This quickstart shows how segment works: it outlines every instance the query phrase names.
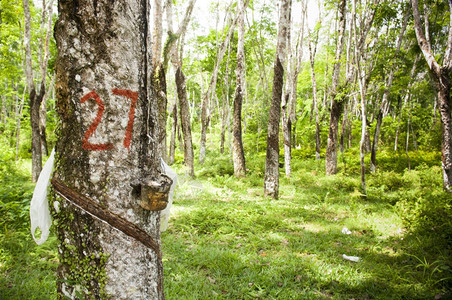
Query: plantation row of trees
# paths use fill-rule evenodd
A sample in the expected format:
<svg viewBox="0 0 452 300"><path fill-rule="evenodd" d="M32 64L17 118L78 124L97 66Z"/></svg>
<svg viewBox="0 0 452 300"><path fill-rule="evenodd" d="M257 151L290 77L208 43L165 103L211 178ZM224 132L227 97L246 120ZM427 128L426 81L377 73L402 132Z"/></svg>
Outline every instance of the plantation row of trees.
<svg viewBox="0 0 452 300"><path fill-rule="evenodd" d="M129 282L143 285L123 298L133 298L140 294L155 298L163 298L159 226L159 212L143 211L136 203L147 184L161 180L160 157L173 164L178 158L177 144L181 149L188 176L195 176L195 159L202 166L214 146L230 154L236 177L246 176L246 152L267 150L263 180L265 194L275 198L279 196L280 157L283 150L285 175L290 177L292 152L295 148L319 160L325 158L325 174L335 175L338 171L338 154L359 143L361 172L361 192L366 195L366 173L378 170L378 149L384 147L406 152L409 169L409 149L442 150L443 186L450 193L452 182L452 127L450 105L450 73L452 65L452 4L433 1L338 0L310 1L214 1L210 3L209 19L215 21L215 28L204 28L205 17L194 14L204 2L193 0L177 2L160 0L128 2L78 1L59 1L58 17L54 12L54 1L41 1L39 7L28 1L1 1L1 83L6 88L1 96L1 115L2 149L15 149L16 158L32 156L32 181L37 179L48 144L56 144L58 159L55 173L61 189L77 198L99 202L101 212L114 219L123 215L126 224L137 224L156 243L149 246L134 235L115 231L64 201L61 210L52 212L58 224L56 231L59 239L61 260L59 293L75 295L77 283L96 295L124 293ZM137 267L131 272L126 270L131 260ZM139 262L144 258L150 262L150 267ZM370 153L370 165L366 161L366 153ZM51 38L54 25L56 42ZM93 268L87 276L85 268Z"/></svg>
<svg viewBox="0 0 452 300"><path fill-rule="evenodd" d="M216 18L216 27L205 30L206 34L197 34L195 29L203 27L192 13L196 4L195 0L178 3L174 11L172 1L157 1L153 2L152 61L153 82L159 102L160 127L169 130L160 130L160 155L170 162L174 162L176 143L181 143L188 174L194 176L194 158L203 163L206 155L207 132L220 131L220 150L231 152L236 176L244 176L246 168L244 150L259 149L268 132L266 177L272 177L272 183L265 179L266 192L277 198L277 190L280 140L283 149L286 176L290 176L291 149L297 146L313 148L318 159L324 154L326 174L337 173L337 154L359 140L361 149L363 192L365 192L365 170L376 170L378 147L391 146L396 151L420 148L438 149L441 139L443 147L444 189L450 189L449 162L448 80L450 55L449 7L447 3L407 1L303 1L278 5L265 1L210 3L211 14ZM43 1L39 8L15 1L3 1L2 6L2 81L5 91L2 95L2 130L16 146L16 158L31 150L33 158L33 181L37 178L41 165L41 151L47 154L47 135L52 142L56 122L53 103L55 47L51 31L55 18L53 1ZM28 143L21 143L21 125L24 121L32 130L32 148ZM364 165L364 155L371 152L371 165ZM249 143L243 142L242 131ZM182 20L174 26L174 18ZM193 141L192 130L198 140ZM282 69L274 70L281 63ZM275 186L271 192L269 186Z"/></svg>

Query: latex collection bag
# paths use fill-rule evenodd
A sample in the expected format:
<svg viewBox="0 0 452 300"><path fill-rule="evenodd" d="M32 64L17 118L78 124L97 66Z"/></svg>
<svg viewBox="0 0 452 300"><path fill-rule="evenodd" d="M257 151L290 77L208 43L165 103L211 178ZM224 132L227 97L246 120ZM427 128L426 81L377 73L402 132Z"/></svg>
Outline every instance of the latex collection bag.
<svg viewBox="0 0 452 300"><path fill-rule="evenodd" d="M34 190L30 206L31 233L35 242L39 245L43 244L47 240L51 224L51 219L48 202L47 195L47 190L49 185L53 167L54 163L55 150L53 149L51 154L44 166L40 174ZM37 231L38 227L41 233L39 239L34 235L38 235Z"/></svg>

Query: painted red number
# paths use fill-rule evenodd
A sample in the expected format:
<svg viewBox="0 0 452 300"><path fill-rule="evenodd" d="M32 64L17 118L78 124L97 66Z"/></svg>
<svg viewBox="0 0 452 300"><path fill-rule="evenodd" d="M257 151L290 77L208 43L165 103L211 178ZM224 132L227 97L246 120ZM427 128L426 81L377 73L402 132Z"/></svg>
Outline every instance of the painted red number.
<svg viewBox="0 0 452 300"><path fill-rule="evenodd" d="M98 126L101 121L104 109L105 109L103 101L100 98L94 90L82 97L80 102L83 103L90 99L94 99L98 105L98 109L97 114L91 125L85 133L84 136L83 143L82 147L86 150L96 151L97 150L109 150L113 148L113 146L111 143L103 144L91 144L88 140L94 133Z"/></svg>
<svg viewBox="0 0 452 300"><path fill-rule="evenodd" d="M138 94L139 93L128 90L115 88L112 91L114 95L122 96L126 97L131 100L131 104L129 112L129 117L128 124L126 130L125 137L123 143L124 147L129 148L131 142L133 129L134 118L136 103L138 98Z"/></svg>

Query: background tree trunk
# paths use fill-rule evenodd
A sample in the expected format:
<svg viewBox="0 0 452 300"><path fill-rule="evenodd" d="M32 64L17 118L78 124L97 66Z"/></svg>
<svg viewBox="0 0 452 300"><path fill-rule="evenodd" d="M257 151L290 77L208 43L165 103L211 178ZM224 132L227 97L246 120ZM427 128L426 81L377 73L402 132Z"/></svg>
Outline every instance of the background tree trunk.
<svg viewBox="0 0 452 300"><path fill-rule="evenodd" d="M320 160L320 137L319 114L318 108L317 91L317 85L314 66L315 66L315 57L317 48L318 38L318 30L316 36L314 40L314 46L311 41L312 37L310 35L309 48L310 59L311 77L312 86L313 100L313 106L315 117L316 127L315 140L316 156L316 160Z"/></svg>
<svg viewBox="0 0 452 300"><path fill-rule="evenodd" d="M229 26L229 30L227 35L224 41L220 45L214 69L212 73L209 85L206 92L202 97L201 110L201 131L200 148L199 161L201 164L204 163L205 158L206 146L206 142L207 128L209 121L208 110L208 106L209 100L213 93L215 92L218 75L219 68L228 47L234 31L239 16L238 11L232 22ZM245 0L244 8L248 6L249 0Z"/></svg>
<svg viewBox="0 0 452 300"><path fill-rule="evenodd" d="M159 128L157 99L151 86L151 62L149 0L119 1L60 1L59 2L59 19L55 27L55 35L58 51L56 70L57 109L61 122L57 145L57 165L53 182L57 194L54 215L57 225L56 231L59 241L60 265L58 269L58 293L60 298L163 299L163 272L160 249L159 212L144 210L139 202L148 195L147 189L149 182L163 185L165 177L161 174L158 150L158 138ZM87 205L72 205L76 200Z"/></svg>
<svg viewBox="0 0 452 300"><path fill-rule="evenodd" d="M169 153L169 164L173 164L175 161L176 138L177 133L178 121L178 120L177 99L178 98L175 98L173 108L171 113L173 120L172 124L171 137Z"/></svg>
<svg viewBox="0 0 452 300"><path fill-rule="evenodd" d="M194 175L194 158L191 133L190 117L188 104L187 100L186 85L186 79L180 67L176 71L176 84L179 101L180 111L181 126L182 126L184 145L184 161L187 168L187 174L192 177L196 176Z"/></svg>
<svg viewBox="0 0 452 300"><path fill-rule="evenodd" d="M246 8L244 5L243 0L238 0L238 41L237 52L236 87L234 100L233 121L233 153L234 175L237 177L245 176L246 172L245 163L245 158L242 139L242 122L241 118L244 90L246 83L244 79L245 58L244 45L245 34L244 17Z"/></svg>
<svg viewBox="0 0 452 300"><path fill-rule="evenodd" d="M276 60L274 66L274 75L271 104L269 114L267 140L266 164L265 168L264 189L264 194L277 199L279 194L279 126L281 110L281 105L283 85L284 75L284 67L283 67L286 57L286 49L291 19L291 12L292 0L281 0L280 3L278 37L276 52Z"/></svg>
<svg viewBox="0 0 452 300"><path fill-rule="evenodd" d="M443 189L452 193L452 124L450 90L451 87L450 74L452 70L452 17L449 18L449 26L448 39L442 66L438 64L432 51L429 37L428 26L426 25L426 32L423 31L421 21L418 4L418 0L411 0L413 10L413 14L415 23L415 31L419 46L429 67L432 72L435 83L438 91L438 102L441 119L442 137L442 149L441 154L442 158L443 178ZM452 15L452 4L450 0L448 2L451 15ZM428 13L423 21L428 24Z"/></svg>
<svg viewBox="0 0 452 300"><path fill-rule="evenodd" d="M338 9L338 20L339 24L338 29L338 34L336 48L335 61L333 65L333 74L331 92L331 105L330 120L329 133L327 143L326 154L325 158L326 174L329 175L337 173L337 157L338 133L339 121L342 109L342 99L336 99L337 88L338 88L341 64L340 62L344 43L343 43L346 24L346 0L341 0Z"/></svg>
<svg viewBox="0 0 452 300"><path fill-rule="evenodd" d="M36 182L42 169L42 154L40 132L40 106L45 90L45 85L39 94L37 92L34 84L31 45L31 17L29 4L29 0L23 0L23 4L25 21L24 39L25 57L25 71L27 86L29 92L30 110L30 118L32 133L31 150L32 148L32 182Z"/></svg>
<svg viewBox="0 0 452 300"><path fill-rule="evenodd" d="M382 100L377 117L377 121L375 129L373 141L371 151L371 163L370 168L371 172L375 172L376 168L376 156L378 148L379 137L380 133L383 116L383 110L389 103L389 98L390 90L392 86L395 72L398 68L394 66L390 68L389 76L386 82ZM396 51L394 55L393 61L395 63L400 51L404 34L408 21L409 13L409 9L407 8L401 29L398 38L396 45Z"/></svg>

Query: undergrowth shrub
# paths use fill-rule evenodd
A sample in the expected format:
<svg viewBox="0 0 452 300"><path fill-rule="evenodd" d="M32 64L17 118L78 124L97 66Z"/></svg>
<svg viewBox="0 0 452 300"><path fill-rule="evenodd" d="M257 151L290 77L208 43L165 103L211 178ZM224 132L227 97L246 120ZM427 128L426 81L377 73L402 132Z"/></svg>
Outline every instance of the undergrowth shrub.
<svg viewBox="0 0 452 300"><path fill-rule="evenodd" d="M442 190L442 170L439 166L430 167L423 165L414 170L405 172L400 178L404 183L404 191L398 193L399 198L395 206L395 208L407 229L412 232L421 233L437 236L446 241L451 250L452 248L452 198L450 194Z"/></svg>

